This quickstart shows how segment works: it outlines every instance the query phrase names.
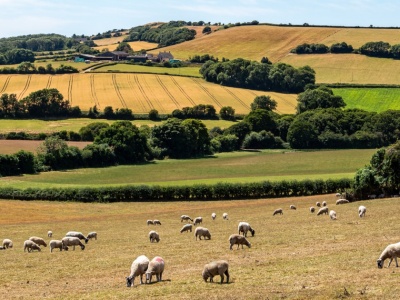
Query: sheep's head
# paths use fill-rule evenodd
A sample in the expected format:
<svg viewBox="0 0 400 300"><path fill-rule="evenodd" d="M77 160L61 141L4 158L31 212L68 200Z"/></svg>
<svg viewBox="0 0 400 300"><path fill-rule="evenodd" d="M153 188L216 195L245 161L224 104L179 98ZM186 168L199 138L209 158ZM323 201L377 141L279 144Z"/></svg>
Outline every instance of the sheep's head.
<svg viewBox="0 0 400 300"><path fill-rule="evenodd" d="M85 246L83 245L81 245L81 250L84 250L85 248Z"/></svg>
<svg viewBox="0 0 400 300"><path fill-rule="evenodd" d="M250 231L252 235L253 238L255 234L255 230L251 228Z"/></svg>
<svg viewBox="0 0 400 300"><path fill-rule="evenodd" d="M377 263L378 268L382 269L383 267L383 262L385 262L381 259L379 259L378 258Z"/></svg>
<svg viewBox="0 0 400 300"><path fill-rule="evenodd" d="M85 244L87 244L89 240L87 239L89 238L85 238ZM83 250L83 249L82 248L82 250Z"/></svg>
<svg viewBox="0 0 400 300"><path fill-rule="evenodd" d="M251 243L249 242L247 242L247 245L250 249L251 247Z"/></svg>
<svg viewBox="0 0 400 300"><path fill-rule="evenodd" d="M203 270L202 275L203 278L206 283L209 277L210 277L208 271L207 270Z"/></svg>
<svg viewBox="0 0 400 300"><path fill-rule="evenodd" d="M128 277L130 276L126 277L126 283L127 287L131 287L133 284L133 277Z"/></svg>
<svg viewBox="0 0 400 300"><path fill-rule="evenodd" d="M63 243L62 246L63 250L68 251L69 249L67 245L66 247Z"/></svg>

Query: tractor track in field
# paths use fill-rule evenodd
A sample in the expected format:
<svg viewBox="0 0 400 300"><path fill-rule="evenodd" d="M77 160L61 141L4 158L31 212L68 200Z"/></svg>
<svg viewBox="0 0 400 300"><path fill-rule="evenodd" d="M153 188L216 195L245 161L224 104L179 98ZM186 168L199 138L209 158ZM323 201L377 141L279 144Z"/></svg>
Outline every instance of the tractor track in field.
<svg viewBox="0 0 400 300"><path fill-rule="evenodd" d="M222 107L221 103L217 100L215 96L210 93L201 83L196 80L197 79L192 78L192 79L200 88L201 89L217 104L221 109Z"/></svg>
<svg viewBox="0 0 400 300"><path fill-rule="evenodd" d="M135 82L134 84L132 81L130 76L128 74L128 83L133 91L134 89L135 91L135 84L138 86L139 91L142 95L144 97L146 96L142 90L140 88L137 81L137 75L133 75L133 77ZM139 103L143 110L144 112L146 109L146 108L143 102L140 98L139 95L137 98Z"/></svg>
<svg viewBox="0 0 400 300"><path fill-rule="evenodd" d="M116 74L112 74L112 79L114 87L118 97L121 102L123 107L126 108L127 108L126 102L125 101L119 89L116 78Z"/></svg>
<svg viewBox="0 0 400 300"><path fill-rule="evenodd" d="M46 85L46 89L49 89L51 85L52 81L52 75L49 75L48 80Z"/></svg>
<svg viewBox="0 0 400 300"><path fill-rule="evenodd" d="M11 75L7 77L2 89L1 89L0 93L3 93L7 88L9 84L10 80L12 76Z"/></svg>
<svg viewBox="0 0 400 300"><path fill-rule="evenodd" d="M94 74L91 74L90 77L90 81L91 95L93 99L96 106L96 107L100 108L100 104L96 93L94 82Z"/></svg>
<svg viewBox="0 0 400 300"><path fill-rule="evenodd" d="M158 82L163 89L170 98L174 103L179 110L180 106L179 103L167 88L162 81L158 75L155 75Z"/></svg>
<svg viewBox="0 0 400 300"><path fill-rule="evenodd" d="M72 104L72 93L73 79L73 75L71 75L69 76L68 89L68 99L71 104Z"/></svg>
<svg viewBox="0 0 400 300"><path fill-rule="evenodd" d="M139 89L143 97L149 106L150 108L154 109L154 107L151 101L145 91L142 85L139 80L138 76L136 74L135 76L135 82ZM142 104L144 111L146 111L146 108L144 104Z"/></svg>
<svg viewBox="0 0 400 300"><path fill-rule="evenodd" d="M249 106L244 102L236 95L231 91L227 88L223 86L223 89L235 99L243 106L247 109L250 109L250 106Z"/></svg>
<svg viewBox="0 0 400 300"><path fill-rule="evenodd" d="M26 81L25 85L23 89L18 97L19 100L22 99L23 95L25 94L29 87L31 81L32 75L28 75L28 77Z"/></svg>
<svg viewBox="0 0 400 300"><path fill-rule="evenodd" d="M170 77L172 81L181 92L181 93L185 95L185 96L190 102L194 107L196 104L193 100L179 84L173 76L170 76Z"/></svg>
<svg viewBox="0 0 400 300"><path fill-rule="evenodd" d="M152 90L149 86L148 83L145 78L146 77L142 77L142 78L144 82L145 86L149 92L150 92L152 97L158 106L159 107L160 107L163 112L166 112L162 104L158 99L157 96L156 98L152 92ZM153 101L152 102L153 104ZM153 107L154 109L154 106Z"/></svg>

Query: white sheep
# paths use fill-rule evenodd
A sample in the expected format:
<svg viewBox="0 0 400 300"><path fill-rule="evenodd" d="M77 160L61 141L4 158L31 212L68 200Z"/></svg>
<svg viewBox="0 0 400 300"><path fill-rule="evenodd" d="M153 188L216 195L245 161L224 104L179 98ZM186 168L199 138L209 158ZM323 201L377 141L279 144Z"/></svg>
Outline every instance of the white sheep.
<svg viewBox="0 0 400 300"><path fill-rule="evenodd" d="M60 240L52 240L49 242L50 252L51 252L56 248L60 249L61 252L64 249L66 251L68 251L68 247L66 246L64 247L62 241Z"/></svg>
<svg viewBox="0 0 400 300"><path fill-rule="evenodd" d="M336 212L333 210L332 209L329 213L330 218L333 220L337 220Z"/></svg>
<svg viewBox="0 0 400 300"><path fill-rule="evenodd" d="M317 215L318 216L324 214L328 214L329 212L329 210L327 206L325 207L323 207L318 210Z"/></svg>
<svg viewBox="0 0 400 300"><path fill-rule="evenodd" d="M220 275L221 279L221 285L223 282L224 278L224 274L226 275L227 279L227 284L229 281L229 273L228 271L229 267L228 262L223 260L218 260L220 261L214 261L209 263L205 265L202 272L202 276L205 282L207 282L208 278L210 278L210 282L213 282L213 277L217 275Z"/></svg>
<svg viewBox="0 0 400 300"><path fill-rule="evenodd" d="M7 249L8 248L13 248L13 244L12 240L8 239L4 239L2 245L3 247Z"/></svg>
<svg viewBox="0 0 400 300"><path fill-rule="evenodd" d="M159 234L155 231L153 230L149 232L149 236L150 242L159 242L160 240Z"/></svg>
<svg viewBox="0 0 400 300"><path fill-rule="evenodd" d="M216 219L216 213L212 213L211 216L213 221L214 220Z"/></svg>
<svg viewBox="0 0 400 300"><path fill-rule="evenodd" d="M325 201L323 201L322 204L323 207L327 206L327 202Z"/></svg>
<svg viewBox="0 0 400 300"><path fill-rule="evenodd" d="M310 212L313 213L315 212L315 209L312 205L310 208Z"/></svg>
<svg viewBox="0 0 400 300"><path fill-rule="evenodd" d="M33 236L28 239L32 241L36 244L40 246L48 247L47 246L47 245L43 238L37 237L35 236Z"/></svg>
<svg viewBox="0 0 400 300"><path fill-rule="evenodd" d="M336 201L336 205L344 204L349 203L349 200L345 199L339 199Z"/></svg>
<svg viewBox="0 0 400 300"><path fill-rule="evenodd" d="M149 260L145 255L141 255L134 260L131 266L131 271L130 276L126 277L126 281L127 287L131 287L134 283L134 279L135 277L140 276L140 284L143 284L142 276L146 273L149 264Z"/></svg>
<svg viewBox="0 0 400 300"><path fill-rule="evenodd" d="M193 222L193 225L197 225L202 223L203 218L201 217L196 217Z"/></svg>
<svg viewBox="0 0 400 300"><path fill-rule="evenodd" d="M192 224L187 224L185 225L181 228L180 233L186 232L188 231L192 232Z"/></svg>
<svg viewBox="0 0 400 300"><path fill-rule="evenodd" d="M198 236L200 241L202 236L205 240L207 237L210 241L211 238L211 235L208 229L203 227L197 227L195 231L195 232L194 236L195 234L196 239L196 241Z"/></svg>
<svg viewBox="0 0 400 300"><path fill-rule="evenodd" d="M239 245L242 245L242 249L243 249L243 245L245 245L251 248L251 244L245 237L238 234L232 234L229 238L230 246L230 250L232 250L232 246L236 244L238 245L237 249L239 249Z"/></svg>
<svg viewBox="0 0 400 300"><path fill-rule="evenodd" d="M316 202L316 206L319 207L321 207L321 203L320 202Z"/></svg>
<svg viewBox="0 0 400 300"><path fill-rule="evenodd" d="M53 232L52 231L48 231L47 236L51 238L53 234Z"/></svg>
<svg viewBox="0 0 400 300"><path fill-rule="evenodd" d="M222 217L223 217L224 220L228 220L229 219L228 214L229 213L223 213Z"/></svg>
<svg viewBox="0 0 400 300"><path fill-rule="evenodd" d="M86 238L89 240L93 239L93 237L96 241L97 239L97 232L90 232L87 236Z"/></svg>
<svg viewBox="0 0 400 300"><path fill-rule="evenodd" d="M391 244L386 247L381 254L377 261L377 264L378 268L383 268L384 262L386 259L390 258L390 260L388 266L389 268L390 266L390 265L393 260L394 259L396 263L396 267L398 267L398 264L397 257L400 257L400 241L399 243Z"/></svg>
<svg viewBox="0 0 400 300"><path fill-rule="evenodd" d="M296 206L294 205L290 205L290 209L292 210L296 210Z"/></svg>
<svg viewBox="0 0 400 300"><path fill-rule="evenodd" d="M80 232L74 231L70 231L64 236L69 237L76 237L80 239L80 240L84 240L86 245L88 242L88 238L87 238Z"/></svg>
<svg viewBox="0 0 400 300"><path fill-rule="evenodd" d="M336 197L341 197L342 196L341 193L336 193Z"/></svg>
<svg viewBox="0 0 400 300"><path fill-rule="evenodd" d="M153 220L147 220L147 225L149 226L150 225L154 225Z"/></svg>
<svg viewBox="0 0 400 300"><path fill-rule="evenodd" d="M189 221L193 222L193 218L192 220L188 215L182 215L181 217L181 221L182 223L185 219L185 221Z"/></svg>
<svg viewBox="0 0 400 300"><path fill-rule="evenodd" d="M3 246L0 246L0 250L5 250L8 249Z"/></svg>
<svg viewBox="0 0 400 300"><path fill-rule="evenodd" d="M162 275L164 270L165 264L165 262L163 258L159 256L155 256L150 262L148 266L148 268L146 272L146 284L147 282L151 283L152 277L154 275L156 275L157 280L159 283L162 279Z"/></svg>
<svg viewBox="0 0 400 300"><path fill-rule="evenodd" d="M251 227L249 223L245 222L239 222L238 229L238 233L240 236L241 232L243 232L243 236L247 237L247 233L249 230L254 238L255 232L255 230Z"/></svg>
<svg viewBox="0 0 400 300"><path fill-rule="evenodd" d="M34 242L30 240L26 240L24 243L24 253L27 249L28 252L32 252L32 251L36 250L40 252L41 250L39 245L38 245Z"/></svg>
<svg viewBox="0 0 400 300"><path fill-rule="evenodd" d="M68 236L62 239L62 243L64 248L66 247L73 246L73 250L75 250L75 246L80 246L81 248L81 250L83 250L85 249L85 245L82 243L78 237L74 237Z"/></svg>
<svg viewBox="0 0 400 300"><path fill-rule="evenodd" d="M360 219L361 217L365 217L366 211L366 207L362 205L360 207L359 205L358 212Z"/></svg>
<svg viewBox="0 0 400 300"><path fill-rule="evenodd" d="M153 224L156 225L161 225L161 222L158 220L153 220Z"/></svg>
<svg viewBox="0 0 400 300"><path fill-rule="evenodd" d="M273 216L277 214L281 214L282 215L283 214L283 210L280 208L278 209L277 209L273 212Z"/></svg>

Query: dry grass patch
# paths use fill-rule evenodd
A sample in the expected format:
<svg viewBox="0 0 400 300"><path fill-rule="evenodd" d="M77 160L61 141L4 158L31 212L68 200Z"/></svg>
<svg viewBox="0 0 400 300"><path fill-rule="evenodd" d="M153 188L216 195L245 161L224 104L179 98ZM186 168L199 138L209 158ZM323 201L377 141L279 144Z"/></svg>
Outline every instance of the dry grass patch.
<svg viewBox="0 0 400 300"><path fill-rule="evenodd" d="M44 142L42 141L32 140L0 140L0 154L13 154L21 150L29 151L35 153L40 145ZM66 143L70 146L75 146L81 149L82 149L91 142L72 142L74 141Z"/></svg>

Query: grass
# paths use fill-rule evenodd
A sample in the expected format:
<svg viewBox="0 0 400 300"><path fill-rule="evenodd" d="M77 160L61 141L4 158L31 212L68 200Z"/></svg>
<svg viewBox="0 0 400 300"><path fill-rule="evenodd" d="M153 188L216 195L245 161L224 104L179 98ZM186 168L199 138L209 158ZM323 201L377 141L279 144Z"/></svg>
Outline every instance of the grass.
<svg viewBox="0 0 400 300"><path fill-rule="evenodd" d="M226 299L365 299L396 299L400 289L398 285L399 271L393 266L379 270L376 265L376 260L387 244L397 242L397 215L391 212L400 210L400 202L394 198L360 202L334 206L335 195L325 195L308 197L235 201L91 204L36 201L0 201L0 206L8 217L0 219L0 237L13 239L14 248L0 252L0 266L6 276L0 276L0 292L9 299L22 298L74 299L125 299L134 298L191 299L195 298ZM84 251L80 250L50 253L47 247L41 252L23 253L23 241L33 235L42 236L48 243L47 230L53 230L53 239L61 239L68 230L78 230L86 234L90 231L98 231L98 241L89 241ZM152 259L156 255L162 256L166 263L162 282L139 286L137 277L132 288L126 288L125 277L129 275L131 262L142 253ZM219 276L215 277L215 283L205 283L201 277L203 265L215 259L225 259L230 263L230 284L219 285ZM183 213L193 217L203 216L203 226L210 230L213 239L205 241L196 241L192 233L179 234L182 224L179 217ZM228 235L237 232L237 223L242 220L249 222L256 232L254 237L247 237L253 247L229 251ZM338 221L331 221L328 216L317 216L309 213L308 208L316 202L326 200L329 207L337 212ZM158 243L149 243L147 235L150 230L157 230L162 240ZM357 207L362 204L367 207L367 217L360 219L357 214ZM163 225L157 227L146 225L146 219L159 219ZM272 216L273 210L281 206L285 210L282 216ZM229 221L221 219L222 212L229 212ZM288 210L290 203L298 206L296 211ZM217 212L217 219L213 222L210 216L212 212Z"/></svg>
<svg viewBox="0 0 400 300"><path fill-rule="evenodd" d="M199 72L200 67L191 67L171 68L152 66L153 67L121 63L119 64L111 65L107 65L100 68L95 69L94 72L125 72L138 73L159 74L178 75L182 76L197 77L201 78L201 74Z"/></svg>
<svg viewBox="0 0 400 300"><path fill-rule="evenodd" d="M372 155L377 150L370 149L366 150L339 150L325 151L291 152L279 150L275 151L221 153L212 158L177 160L170 159L139 165L131 165L103 168L78 169L74 170L57 172L46 172L39 175L27 175L15 177L8 177L0 178L0 186L12 186L18 188L37 187L41 188L56 187L91 187L116 186L134 184L161 185L171 185L214 184L220 182L257 182L265 180L290 180L342 178L353 178L356 171L368 163Z"/></svg>

